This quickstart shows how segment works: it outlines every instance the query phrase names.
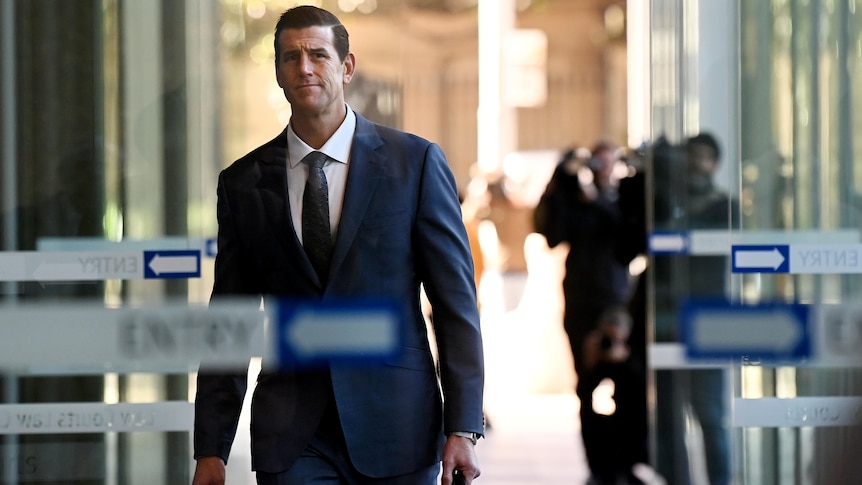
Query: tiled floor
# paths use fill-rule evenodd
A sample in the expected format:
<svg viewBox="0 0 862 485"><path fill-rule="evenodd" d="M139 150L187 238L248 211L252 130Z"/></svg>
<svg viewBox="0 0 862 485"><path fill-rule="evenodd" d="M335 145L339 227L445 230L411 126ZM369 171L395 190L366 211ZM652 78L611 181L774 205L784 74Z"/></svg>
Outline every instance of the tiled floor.
<svg viewBox="0 0 862 485"><path fill-rule="evenodd" d="M554 271L555 263L546 257L533 262L539 265L548 264L531 273L542 277L514 273L506 274L486 273L482 283L483 319L486 365L486 412L492 428L476 447L483 475L474 483L488 485L579 485L586 481L588 473L578 427L578 401L574 394L574 374L565 334L561 328L562 308L559 292L561 273Z"/></svg>
<svg viewBox="0 0 862 485"><path fill-rule="evenodd" d="M536 394L516 396L487 409L493 426L486 438L476 446L483 474L474 483L488 485L572 485L584 483L589 476L577 428L577 401L573 394Z"/></svg>

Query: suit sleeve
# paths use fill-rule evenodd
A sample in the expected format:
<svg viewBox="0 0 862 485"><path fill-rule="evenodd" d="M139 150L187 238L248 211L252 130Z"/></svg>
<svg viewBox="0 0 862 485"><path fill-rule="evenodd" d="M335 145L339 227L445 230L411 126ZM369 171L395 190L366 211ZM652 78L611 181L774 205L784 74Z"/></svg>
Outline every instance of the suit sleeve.
<svg viewBox="0 0 862 485"><path fill-rule="evenodd" d="M414 237L418 259L418 270L432 307L433 325L439 351L441 384L444 396L444 432L455 431L483 433L483 413L484 361L472 257L467 233L462 218L455 180L442 151L436 144L430 144L425 155Z"/></svg>
<svg viewBox="0 0 862 485"><path fill-rule="evenodd" d="M239 369L235 372L225 372L221 370L209 370L201 368L198 374L195 407L194 434L194 459L209 456L219 456L226 464L234 438L247 386L247 369ZM219 177L217 214L218 220L218 251L215 264L215 279L212 300L247 294L247 276L243 274L243 268L248 267L242 263L242 253L236 229L224 175Z"/></svg>

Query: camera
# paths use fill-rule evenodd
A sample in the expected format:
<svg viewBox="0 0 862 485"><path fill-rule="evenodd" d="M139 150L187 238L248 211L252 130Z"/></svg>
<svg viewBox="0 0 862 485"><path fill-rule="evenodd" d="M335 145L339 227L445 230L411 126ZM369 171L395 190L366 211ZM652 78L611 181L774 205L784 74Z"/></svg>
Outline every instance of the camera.
<svg viewBox="0 0 862 485"><path fill-rule="evenodd" d="M601 159L595 156L592 156L586 160L585 164L590 170L595 171L599 171L603 168L604 164Z"/></svg>
<svg viewBox="0 0 862 485"><path fill-rule="evenodd" d="M600 340L599 345L602 351L605 352L609 351L612 347L613 346L613 342L611 338L607 335L603 335L601 339Z"/></svg>

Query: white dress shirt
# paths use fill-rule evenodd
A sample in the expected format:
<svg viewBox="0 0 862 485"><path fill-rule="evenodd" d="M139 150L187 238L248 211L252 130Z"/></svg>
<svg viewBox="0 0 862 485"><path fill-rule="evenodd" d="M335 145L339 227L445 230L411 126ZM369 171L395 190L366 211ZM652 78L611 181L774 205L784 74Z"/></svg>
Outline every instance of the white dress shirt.
<svg viewBox="0 0 862 485"><path fill-rule="evenodd" d="M349 161L349 157L356 126L355 112L347 105L347 114L342 124L318 151L326 154L329 158L323 168L327 180L329 199L330 226L333 241L335 241L342 208ZM302 226L301 219L303 204L303 195L306 181L308 177L308 166L300 162L303 158L314 150L299 138L289 123L287 131L287 147L288 195L292 220L298 238L302 242Z"/></svg>

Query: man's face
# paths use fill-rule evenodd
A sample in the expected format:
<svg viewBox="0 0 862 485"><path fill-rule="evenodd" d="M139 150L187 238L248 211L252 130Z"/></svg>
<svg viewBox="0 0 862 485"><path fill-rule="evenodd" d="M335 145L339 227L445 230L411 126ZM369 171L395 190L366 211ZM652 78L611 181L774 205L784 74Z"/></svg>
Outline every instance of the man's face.
<svg viewBox="0 0 862 485"><path fill-rule="evenodd" d="M286 29L281 31L278 38L280 55L276 62L276 74L277 80L291 106L293 112L317 115L336 109L340 109L344 102L344 85L351 80L354 70L354 57L351 52L342 62L339 58L333 45L332 27L315 26L301 29Z"/></svg>
<svg viewBox="0 0 862 485"><path fill-rule="evenodd" d="M606 149L599 151L593 155L596 165L594 168L594 173L598 183L602 186L608 186L612 181L613 173L618 157L615 151L610 149Z"/></svg>
<svg viewBox="0 0 862 485"><path fill-rule="evenodd" d="M687 147L687 153L689 160L689 165L695 174L711 176L716 169L718 164L713 151L710 147L702 144L692 144Z"/></svg>

